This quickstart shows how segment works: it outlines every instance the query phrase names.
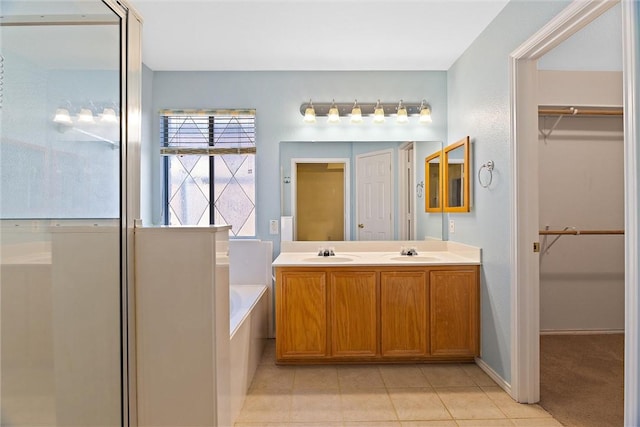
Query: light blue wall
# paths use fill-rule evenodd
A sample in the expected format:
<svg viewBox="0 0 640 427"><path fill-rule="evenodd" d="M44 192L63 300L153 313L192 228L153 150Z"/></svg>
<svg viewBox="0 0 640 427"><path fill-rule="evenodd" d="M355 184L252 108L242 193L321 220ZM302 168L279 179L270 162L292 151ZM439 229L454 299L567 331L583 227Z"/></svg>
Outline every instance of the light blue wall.
<svg viewBox="0 0 640 427"><path fill-rule="evenodd" d="M153 137L153 131L154 115L152 109L148 107L153 105L153 71L147 67L143 65L142 70L142 102L141 121L142 135L140 171L140 192L141 196L140 207L140 217L145 225L153 223L153 207L151 195L160 191L158 187L159 183L154 177L160 175L160 165L155 155L157 146L152 143Z"/></svg>
<svg viewBox="0 0 640 427"><path fill-rule="evenodd" d="M280 218L280 188L279 141L402 141L407 140L446 141L447 91L446 72L438 71L410 72L257 72L153 72L152 103L145 106L145 114L151 114L153 118L151 138L143 142L147 147L152 144L153 182L149 196L152 207L152 221L158 224L161 218L161 206L158 144L159 127L158 110L165 108L256 108L257 165L256 163L257 200L256 204L258 239L273 240L275 253L279 253L279 236L268 235L269 220ZM427 100L432 108L433 124L426 126L416 124L398 125L389 119L382 125L373 125L368 121L360 125L351 125L345 117L339 125L328 125L322 117L313 125L304 124L298 108L310 98L317 102L352 102L355 98L362 102L375 102L378 98L385 102L396 102L403 98L407 102ZM148 82L144 82L142 87L150 87ZM143 79L150 78L146 72Z"/></svg>
<svg viewBox="0 0 640 427"><path fill-rule="evenodd" d="M621 4L618 3L585 27L573 35L539 59L538 64L538 70L583 71L622 71L622 45L621 41L622 9Z"/></svg>
<svg viewBox="0 0 640 427"><path fill-rule="evenodd" d="M455 233L448 236L451 240L482 247L483 261L481 280L481 291L482 359L509 383L511 379L511 299L509 234L511 206L511 151L509 98L510 94L509 54L518 47L566 6L568 1L511 1L448 71L448 100L449 104L448 125L449 144L467 135L471 136L472 210L467 214L449 214L450 219L455 220ZM478 185L476 177L479 166L490 160L494 160L493 183L487 190Z"/></svg>

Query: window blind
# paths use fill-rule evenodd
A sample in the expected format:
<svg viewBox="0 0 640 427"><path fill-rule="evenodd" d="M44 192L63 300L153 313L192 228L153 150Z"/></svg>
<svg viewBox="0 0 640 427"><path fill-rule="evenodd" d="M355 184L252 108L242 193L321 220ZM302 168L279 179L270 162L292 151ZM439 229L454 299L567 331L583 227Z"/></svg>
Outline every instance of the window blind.
<svg viewBox="0 0 640 427"><path fill-rule="evenodd" d="M252 154L256 153L255 136L255 110L161 110L160 115L160 131L161 155L202 155L211 156L229 154Z"/></svg>

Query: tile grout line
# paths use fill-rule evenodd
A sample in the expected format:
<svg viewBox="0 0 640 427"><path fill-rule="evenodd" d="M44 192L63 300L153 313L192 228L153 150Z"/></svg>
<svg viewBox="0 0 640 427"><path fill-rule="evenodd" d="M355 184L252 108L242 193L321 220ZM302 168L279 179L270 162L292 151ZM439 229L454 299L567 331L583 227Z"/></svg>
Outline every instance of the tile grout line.
<svg viewBox="0 0 640 427"><path fill-rule="evenodd" d="M398 411L394 402L389 393L389 387L388 387L384 377L380 369L380 366L376 366L376 369L382 381L386 395L390 402L394 412L397 421L401 424L402 424Z"/></svg>

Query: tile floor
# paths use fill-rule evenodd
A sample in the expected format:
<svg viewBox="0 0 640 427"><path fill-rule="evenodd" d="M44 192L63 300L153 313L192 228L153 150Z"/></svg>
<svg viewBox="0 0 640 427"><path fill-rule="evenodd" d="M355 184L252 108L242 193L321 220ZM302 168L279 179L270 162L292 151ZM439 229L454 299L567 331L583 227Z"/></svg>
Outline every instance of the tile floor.
<svg viewBox="0 0 640 427"><path fill-rule="evenodd" d="M369 427L478 427L523 426L532 427L563 426L538 405L523 405L515 402L482 371L474 364L365 365L349 366L275 366L275 344L271 339L265 351L235 426L240 427Z"/></svg>

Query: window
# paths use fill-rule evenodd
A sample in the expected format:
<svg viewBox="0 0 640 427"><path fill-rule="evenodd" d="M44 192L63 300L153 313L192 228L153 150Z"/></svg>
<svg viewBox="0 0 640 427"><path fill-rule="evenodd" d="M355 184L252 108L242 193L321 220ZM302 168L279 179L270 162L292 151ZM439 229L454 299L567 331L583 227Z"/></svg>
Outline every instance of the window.
<svg viewBox="0 0 640 427"><path fill-rule="evenodd" d="M160 135L164 174L164 223L168 225L189 225L232 224L231 236L242 237L255 236L255 110L209 110L205 111L168 110L160 112Z"/></svg>

